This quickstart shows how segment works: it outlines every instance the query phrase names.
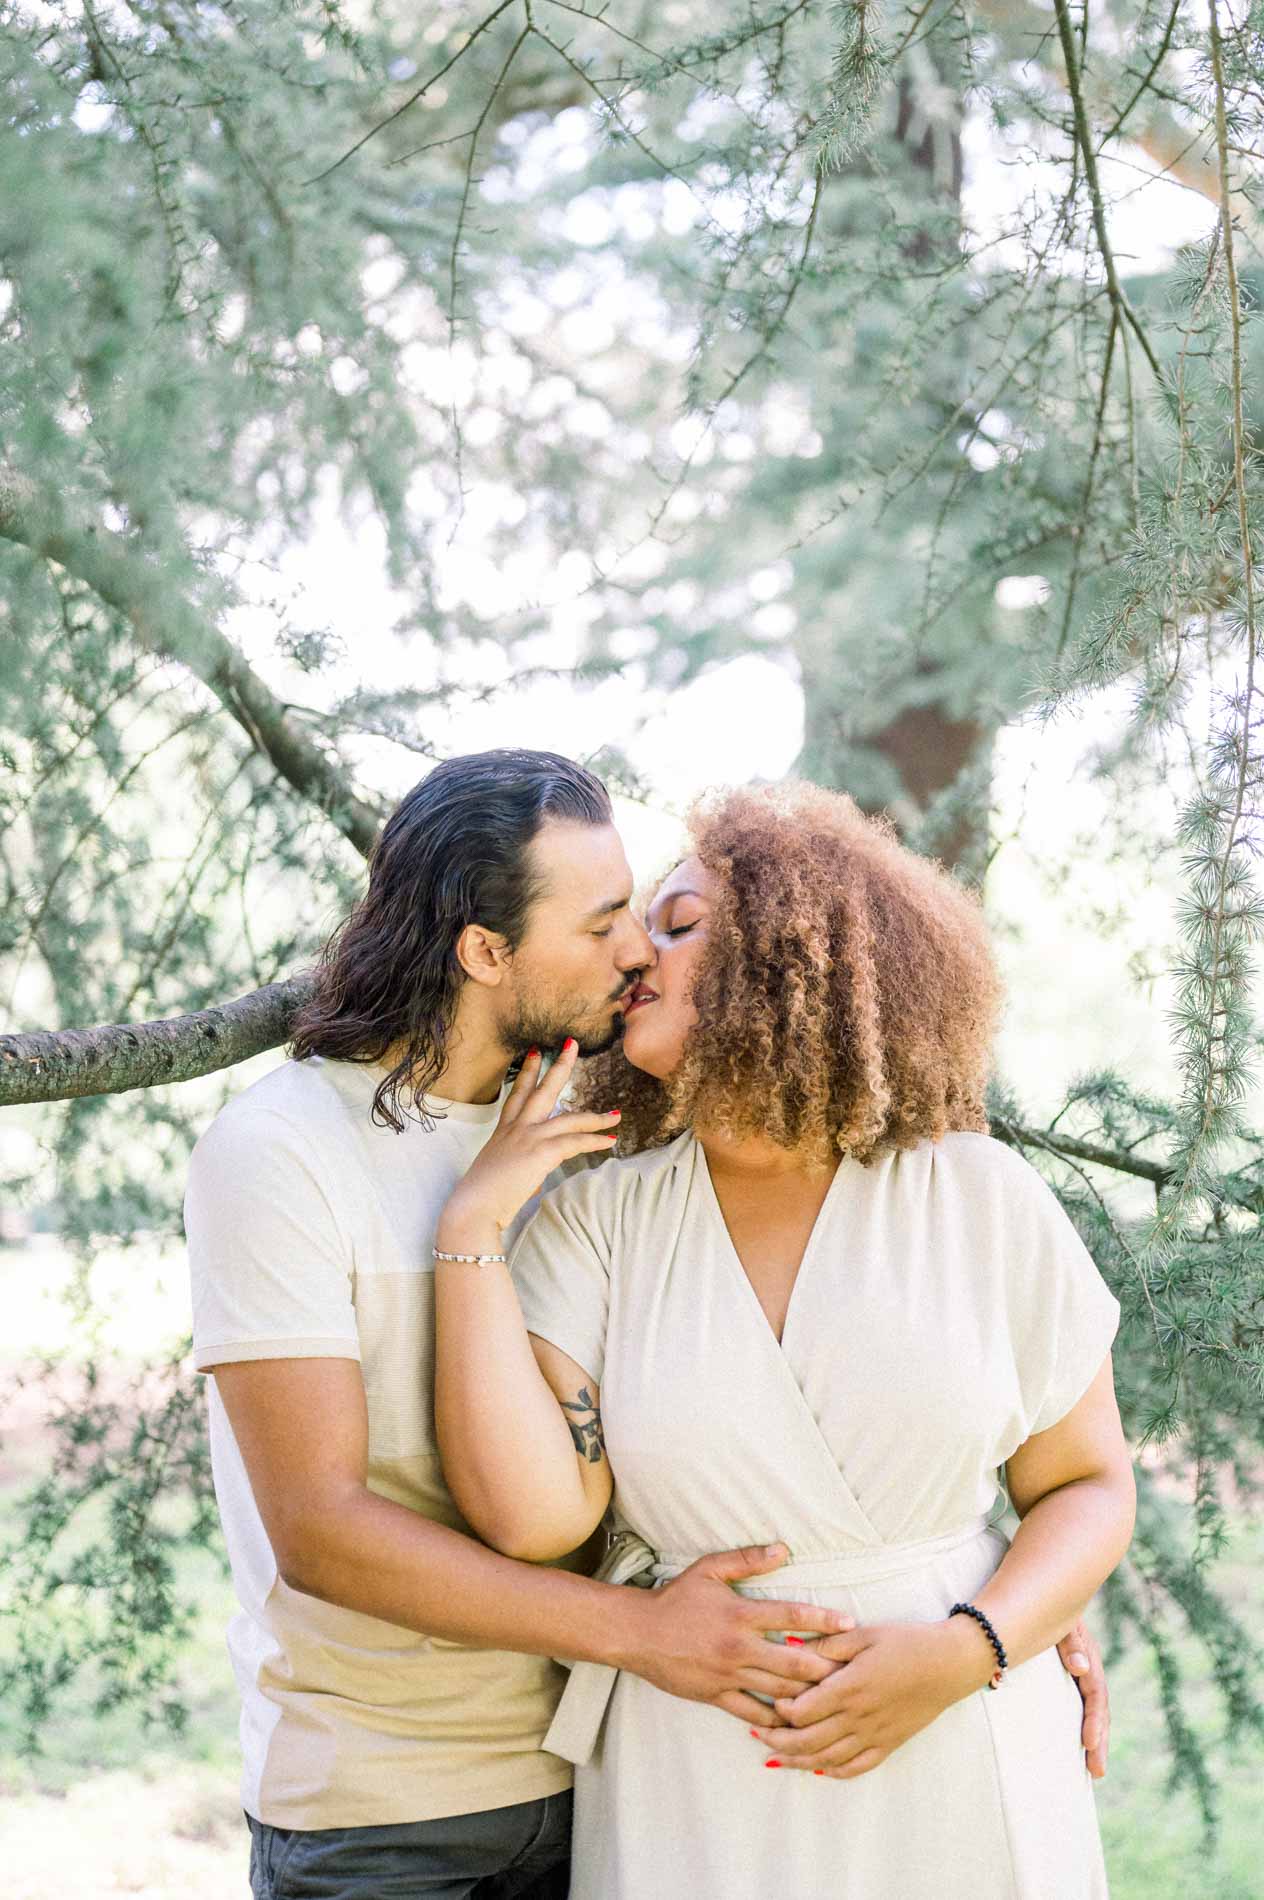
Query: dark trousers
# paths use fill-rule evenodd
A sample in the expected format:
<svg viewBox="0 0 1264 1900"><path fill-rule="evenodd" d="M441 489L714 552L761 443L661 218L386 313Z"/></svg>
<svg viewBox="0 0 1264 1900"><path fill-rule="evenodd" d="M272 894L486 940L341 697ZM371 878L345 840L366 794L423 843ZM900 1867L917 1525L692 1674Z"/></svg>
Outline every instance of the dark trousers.
<svg viewBox="0 0 1264 1900"><path fill-rule="evenodd" d="M251 1834L250 1884L253 1900L565 1900L568 1893L572 1796L569 1790L536 1801L409 1824L322 1830L287 1830L263 1824L248 1816Z"/></svg>

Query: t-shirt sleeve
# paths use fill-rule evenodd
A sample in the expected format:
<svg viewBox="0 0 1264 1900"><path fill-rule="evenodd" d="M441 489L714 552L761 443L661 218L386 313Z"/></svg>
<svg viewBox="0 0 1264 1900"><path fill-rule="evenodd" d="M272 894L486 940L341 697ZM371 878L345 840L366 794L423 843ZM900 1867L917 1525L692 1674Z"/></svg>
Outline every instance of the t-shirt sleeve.
<svg viewBox="0 0 1264 1900"><path fill-rule="evenodd" d="M1012 1185L1019 1190L1011 1203L1010 1246L1019 1261L1017 1349L1019 1375L1029 1436L1050 1429L1068 1414L1081 1399L1109 1353L1119 1324L1120 1308L1072 1222L1050 1187L1030 1164L1012 1157L1019 1164Z"/></svg>
<svg viewBox="0 0 1264 1900"><path fill-rule="evenodd" d="M512 1252L509 1263L528 1330L561 1349L599 1384L603 1373L606 1329L609 1309L613 1179L617 1167L607 1160L601 1169L574 1175L546 1193Z"/></svg>
<svg viewBox="0 0 1264 1900"><path fill-rule="evenodd" d="M190 1162L184 1212L192 1292L194 1364L201 1371L224 1362L292 1357L360 1357L352 1293L353 1251L322 1181L319 1162L302 1132L273 1111L257 1109L240 1098L222 1111L195 1147Z"/></svg>

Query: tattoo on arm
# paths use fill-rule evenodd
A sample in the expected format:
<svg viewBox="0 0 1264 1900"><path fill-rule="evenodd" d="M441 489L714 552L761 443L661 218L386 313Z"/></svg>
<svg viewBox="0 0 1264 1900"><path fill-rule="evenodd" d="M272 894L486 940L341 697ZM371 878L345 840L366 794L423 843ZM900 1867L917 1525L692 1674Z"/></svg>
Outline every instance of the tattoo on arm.
<svg viewBox="0 0 1264 1900"><path fill-rule="evenodd" d="M575 1402L559 1401L568 1415L567 1422L577 1455L591 1463L600 1462L605 1452L604 1438L599 1407L595 1403L587 1385L580 1389Z"/></svg>

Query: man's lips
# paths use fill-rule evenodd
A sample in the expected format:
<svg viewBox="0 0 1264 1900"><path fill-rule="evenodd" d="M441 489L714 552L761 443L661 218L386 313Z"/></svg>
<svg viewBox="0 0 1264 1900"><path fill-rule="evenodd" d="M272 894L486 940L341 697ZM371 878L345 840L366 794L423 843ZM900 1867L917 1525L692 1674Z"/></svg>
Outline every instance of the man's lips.
<svg viewBox="0 0 1264 1900"><path fill-rule="evenodd" d="M630 1015L635 1009L658 999L658 994L646 986L639 983L631 992L625 1005L625 1015Z"/></svg>

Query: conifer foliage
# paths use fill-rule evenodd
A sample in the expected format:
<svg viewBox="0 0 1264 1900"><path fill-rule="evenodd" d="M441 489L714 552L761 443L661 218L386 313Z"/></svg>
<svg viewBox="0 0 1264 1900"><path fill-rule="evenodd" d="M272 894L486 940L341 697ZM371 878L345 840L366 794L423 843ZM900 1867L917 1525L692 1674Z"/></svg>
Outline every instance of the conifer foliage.
<svg viewBox="0 0 1264 1900"><path fill-rule="evenodd" d="M5 1196L49 1202L86 1265L103 1240L174 1231L187 1147L214 1104L187 1084L281 1042L315 946L353 896L384 809L369 768L380 750L443 757L448 715L512 664L519 680L556 667L557 628L571 635L576 692L615 671L651 688L684 683L742 652L781 654L806 692L805 773L893 811L910 839L982 879L989 861L992 740L1033 703L1073 710L1107 685L1134 688L1116 768L1141 787L1180 751L1190 791L1177 839L1185 896L1174 976L1181 1090L1158 1100L1115 1072L1083 1078L1045 1128L1000 1086L993 1128L1045 1167L1125 1309L1116 1365L1143 1486L1138 1541L1104 1598L1113 1633L1151 1648L1179 1781L1214 1815L1214 1781L1184 1707L1175 1636L1199 1637L1232 1734L1264 1736L1259 1649L1214 1588L1227 1502L1256 1497L1264 1442L1264 1141L1247 1110L1260 1031L1251 991L1260 921L1260 216L1264 14L1251 0L935 0L923 5L535 0L409 8L383 0L0 0L0 997L0 1094L36 1138ZM215 1537L193 1387L177 1362L122 1390L106 1356L48 1375L56 1453L7 1562L0 1673L35 1733L67 1694L132 1697L179 1720L177 1550ZM295 552L339 516L380 547L416 677L381 684L290 579ZM1179 189L1197 235L1158 265L1133 266L1139 208ZM504 583L492 605L461 553L473 547ZM594 762L635 791L635 746Z"/></svg>

